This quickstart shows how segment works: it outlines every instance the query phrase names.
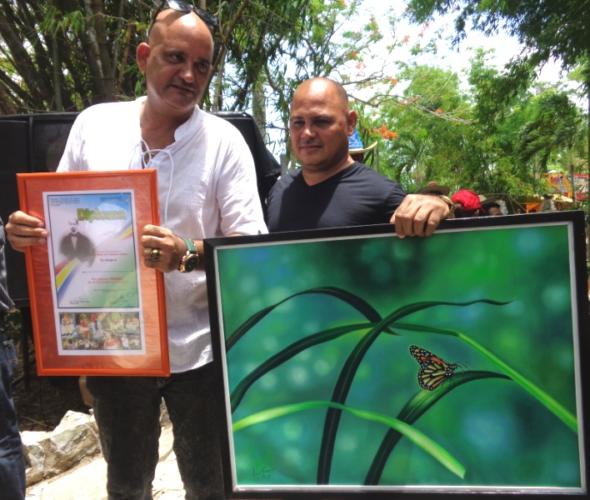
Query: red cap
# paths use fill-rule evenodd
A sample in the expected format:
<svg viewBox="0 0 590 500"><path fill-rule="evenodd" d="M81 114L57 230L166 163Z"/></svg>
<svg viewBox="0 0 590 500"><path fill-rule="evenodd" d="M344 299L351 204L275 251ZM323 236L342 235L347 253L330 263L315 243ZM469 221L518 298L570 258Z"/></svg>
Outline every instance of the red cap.
<svg viewBox="0 0 590 500"><path fill-rule="evenodd" d="M474 192L468 189L461 189L451 196L451 200L455 203L459 203L463 206L464 210L471 211L477 210L481 208L481 203L478 195Z"/></svg>

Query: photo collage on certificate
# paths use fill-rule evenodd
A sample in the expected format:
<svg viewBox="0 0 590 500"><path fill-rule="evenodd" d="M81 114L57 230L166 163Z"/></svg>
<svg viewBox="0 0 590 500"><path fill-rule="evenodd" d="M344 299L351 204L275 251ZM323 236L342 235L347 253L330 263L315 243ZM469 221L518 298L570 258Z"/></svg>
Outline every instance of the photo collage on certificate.
<svg viewBox="0 0 590 500"><path fill-rule="evenodd" d="M54 315L56 323L58 352L62 355L116 355L145 354L145 335L143 323L138 267L138 244L136 239L133 190L109 190L105 191L63 192L46 192L43 196L46 224L50 234L48 246Z"/></svg>

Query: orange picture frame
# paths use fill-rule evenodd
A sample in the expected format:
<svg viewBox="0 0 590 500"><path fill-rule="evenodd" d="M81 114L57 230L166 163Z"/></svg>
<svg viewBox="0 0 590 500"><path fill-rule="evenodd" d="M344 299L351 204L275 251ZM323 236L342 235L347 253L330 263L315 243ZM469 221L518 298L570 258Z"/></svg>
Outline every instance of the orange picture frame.
<svg viewBox="0 0 590 500"><path fill-rule="evenodd" d="M168 350L163 274L144 265L139 243L141 228L147 224L158 224L157 172L153 169L124 171L41 173L16 174L20 209L43 220L49 233L46 245L32 246L26 249L25 255L37 371L38 375L71 376L168 376L170 372Z"/></svg>

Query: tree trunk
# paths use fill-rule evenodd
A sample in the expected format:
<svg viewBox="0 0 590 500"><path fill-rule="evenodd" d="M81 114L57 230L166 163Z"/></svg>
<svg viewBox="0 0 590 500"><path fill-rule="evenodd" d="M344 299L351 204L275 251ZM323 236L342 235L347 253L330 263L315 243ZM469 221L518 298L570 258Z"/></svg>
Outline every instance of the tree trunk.
<svg viewBox="0 0 590 500"><path fill-rule="evenodd" d="M220 111L223 106L223 77L225 68L224 61L222 61L217 68L214 89L214 93L213 98L211 102L212 110L215 111Z"/></svg>
<svg viewBox="0 0 590 500"><path fill-rule="evenodd" d="M106 33L104 21L104 6L101 0L85 0L84 2L86 15L88 19L88 30L84 37L89 46L91 55L90 66L93 71L95 81L97 88L97 101L109 101L114 99L114 78L113 80L111 57L109 51L109 45L106 37Z"/></svg>
<svg viewBox="0 0 590 500"><path fill-rule="evenodd" d="M264 74L260 73L253 87L252 106L253 117L255 122L262 137L264 138L266 134L265 126L266 122L266 101L264 91Z"/></svg>
<svg viewBox="0 0 590 500"><path fill-rule="evenodd" d="M54 95L54 106L56 111L64 111L60 74L61 63L59 55L58 44L55 36L51 36L50 42L53 62L52 67L52 72Z"/></svg>

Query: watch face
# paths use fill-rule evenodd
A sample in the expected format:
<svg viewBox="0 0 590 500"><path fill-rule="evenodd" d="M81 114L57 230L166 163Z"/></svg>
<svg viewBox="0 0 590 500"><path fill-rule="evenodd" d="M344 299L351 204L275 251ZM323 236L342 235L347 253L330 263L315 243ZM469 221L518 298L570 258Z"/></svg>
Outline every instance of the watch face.
<svg viewBox="0 0 590 500"><path fill-rule="evenodd" d="M184 263L185 272L190 272L196 269L198 264L199 259L197 254L190 254L185 258Z"/></svg>

